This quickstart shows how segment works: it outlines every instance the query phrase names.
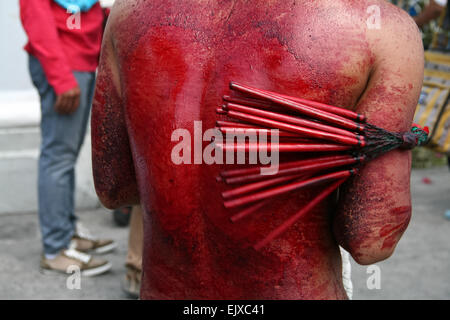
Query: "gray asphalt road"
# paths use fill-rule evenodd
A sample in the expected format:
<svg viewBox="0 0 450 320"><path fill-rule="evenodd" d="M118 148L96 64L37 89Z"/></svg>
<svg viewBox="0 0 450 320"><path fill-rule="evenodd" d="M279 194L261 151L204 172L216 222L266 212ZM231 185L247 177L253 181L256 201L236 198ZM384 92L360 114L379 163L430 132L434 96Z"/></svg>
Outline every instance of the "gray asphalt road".
<svg viewBox="0 0 450 320"><path fill-rule="evenodd" d="M412 177L413 215L410 225L392 257L386 261L376 264L380 272L380 289L368 289L367 282L373 274L368 274L368 267L358 265L352 262L352 277L354 288L353 299L450 299L450 221L444 218L445 209L450 209L450 173L446 167L425 170L415 170ZM79 213L82 222L89 226L92 232L98 235L115 239L119 245L117 251L106 256L113 264L113 270L108 274L93 278L82 278L80 290L69 290L66 285L67 277L42 275L38 270L41 247L36 213L13 213L0 215L0 299L123 299L127 297L120 290L120 282L125 273L124 265L127 243L128 229L115 227L110 212L104 209L97 209ZM425 184L422 178L429 178L432 184Z"/></svg>
<svg viewBox="0 0 450 320"><path fill-rule="evenodd" d="M127 250L128 228L122 228L115 226L110 211L103 209L99 209L92 211L79 212L78 215L82 223L90 229L92 233L99 236L114 239L118 244L117 251L102 256L110 261L113 265L112 271L104 275L88 278L81 278L81 289L68 289L66 284L68 279L65 275L44 275L39 272L39 263L41 252L41 245L37 214L14 214L0 215L0 299L126 299L127 297L121 290L120 282L126 273L124 265Z"/></svg>

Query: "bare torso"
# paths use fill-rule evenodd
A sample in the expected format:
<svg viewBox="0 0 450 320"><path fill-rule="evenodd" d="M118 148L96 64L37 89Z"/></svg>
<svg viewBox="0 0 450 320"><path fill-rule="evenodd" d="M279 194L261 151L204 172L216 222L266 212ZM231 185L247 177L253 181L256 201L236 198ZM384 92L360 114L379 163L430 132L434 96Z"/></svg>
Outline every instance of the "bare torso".
<svg viewBox="0 0 450 320"><path fill-rule="evenodd" d="M130 142L117 150L121 153L132 153L135 173L141 202L146 212L142 298L165 299L340 299L346 298L341 279L341 264L338 243L333 233L334 204L329 201L319 206L287 232L258 253L250 246L265 236L288 217L308 202L317 191L313 189L289 194L275 201L254 215L234 224L228 220L233 211L223 208L220 192L226 189L214 179L225 166L204 164L176 165L171 161L172 146L171 137L174 130L180 128L189 130L194 138L194 121L202 121L203 130L213 128L218 117L213 110L222 103L221 97L228 92L228 83L232 80L278 92L354 109L365 91L377 60L373 47L373 38L366 33L367 14L364 0L356 6L352 1L221 1L157 1L126 1L117 5L117 14L110 26L111 44L117 71L112 70L108 78L113 80L124 104L125 125ZM409 180L404 182L409 188Z"/></svg>

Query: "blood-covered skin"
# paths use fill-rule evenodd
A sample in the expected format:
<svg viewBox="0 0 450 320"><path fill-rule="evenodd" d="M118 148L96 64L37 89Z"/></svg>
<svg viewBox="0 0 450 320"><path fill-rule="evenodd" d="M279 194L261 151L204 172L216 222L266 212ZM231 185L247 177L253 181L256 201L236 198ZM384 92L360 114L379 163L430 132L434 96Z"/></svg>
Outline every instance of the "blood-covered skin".
<svg viewBox="0 0 450 320"><path fill-rule="evenodd" d="M213 127L218 117L214 111L222 102L221 97L229 93L228 84L232 80L269 90L349 108L360 108L382 126L385 113L378 122L372 109L383 111L393 86L379 81L372 83L372 78L388 56L378 49L383 34L374 35L366 29L367 4L379 3L388 20L404 25L409 23L403 15L382 1L359 1L359 6L353 6L354 1L174 1L127 1L117 1L106 30L92 119L93 157L96 188L102 202L109 207L137 203L137 189L145 211L143 273L141 298L153 299L346 299L341 278L341 264L338 242L356 248L353 239L365 245L358 232L367 228L359 219L349 219L356 231L353 235L351 225L343 228L340 221L348 222L347 215L363 215L359 208L354 208L350 201L365 203L360 208L377 204L378 191L409 193L409 170L383 166L375 172L364 169L365 185L353 191L355 199L349 199L333 224L334 208L331 200L322 203L283 235L258 252L251 247L312 199L321 187L291 193L276 199L257 212L234 224L228 219L239 210L225 210L221 193L227 188L215 178L225 165L187 164L175 165L171 159L172 148L178 143L170 141L174 129L187 129L194 139L194 121L202 121L203 131ZM394 247L408 213L405 202L398 206L394 200L389 207L379 204L380 212L391 212L391 218L385 221L380 217L376 219L378 236L386 247ZM417 98L418 77L414 74L409 87L398 84L397 100L392 100L392 107L408 110L389 114L393 120L408 125L410 104ZM389 179L389 172L399 170L405 175L399 186L396 176L390 182L371 182L371 175L383 174ZM385 76L389 77L402 70L388 70Z"/></svg>

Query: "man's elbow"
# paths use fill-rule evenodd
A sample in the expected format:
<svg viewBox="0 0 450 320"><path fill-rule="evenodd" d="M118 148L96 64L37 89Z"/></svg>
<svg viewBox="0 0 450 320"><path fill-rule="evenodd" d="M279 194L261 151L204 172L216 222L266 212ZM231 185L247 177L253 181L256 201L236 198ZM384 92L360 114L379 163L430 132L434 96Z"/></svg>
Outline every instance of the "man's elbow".
<svg viewBox="0 0 450 320"><path fill-rule="evenodd" d="M126 206L131 205L139 204L139 193L135 179L127 175L118 175L117 177L111 172L106 172L102 170L99 170L99 167L94 165L93 167L95 191L99 200L102 204L105 207L112 210Z"/></svg>
<svg viewBox="0 0 450 320"><path fill-rule="evenodd" d="M337 241L343 248L347 250L358 264L365 265L373 264L387 259L392 256L398 243L403 235L409 224L411 217L411 206L401 206L390 210L390 214L381 216L384 224L374 223L367 220L361 223L353 224L349 221L338 223L334 225L334 234Z"/></svg>
<svg viewBox="0 0 450 320"><path fill-rule="evenodd" d="M394 252L394 248L390 249L355 249L349 248L349 252L354 260L361 265L370 265L387 259L392 256Z"/></svg>
<svg viewBox="0 0 450 320"><path fill-rule="evenodd" d="M363 265L369 265L389 258L393 253L395 248L396 242L389 246L383 245L384 240L379 237L374 237L374 235L367 234L355 234L343 233L335 231L335 236L339 245L347 251L358 264Z"/></svg>
<svg viewBox="0 0 450 320"><path fill-rule="evenodd" d="M352 256L357 263L361 265L370 265L387 259L392 256L399 241L409 222L405 222L393 228L396 231L392 231L392 227L389 227L390 231L388 234L381 232L374 234L368 234L364 235L364 240L359 239L359 241L349 241L343 246Z"/></svg>
<svg viewBox="0 0 450 320"><path fill-rule="evenodd" d="M105 208L112 210L117 209L123 206L122 201L119 201L119 199L115 199L109 196L97 192L97 195L100 202Z"/></svg>
<svg viewBox="0 0 450 320"><path fill-rule="evenodd" d="M99 192L97 189L97 195L102 205L106 208L112 210L120 208L126 206L136 205L140 203L139 198L135 192L131 193L127 191L121 190L123 191L118 193L116 192Z"/></svg>

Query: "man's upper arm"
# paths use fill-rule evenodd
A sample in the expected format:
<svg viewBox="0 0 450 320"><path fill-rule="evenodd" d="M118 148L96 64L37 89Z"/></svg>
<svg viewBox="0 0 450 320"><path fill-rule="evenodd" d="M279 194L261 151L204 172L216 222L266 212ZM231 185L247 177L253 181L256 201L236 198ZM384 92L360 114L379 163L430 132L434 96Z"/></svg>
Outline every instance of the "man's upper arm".
<svg viewBox="0 0 450 320"><path fill-rule="evenodd" d="M395 150L376 159L365 165L359 174L341 188L339 206L334 223L334 232L338 243L350 252L355 260L362 264L369 264L389 257L407 226L411 217L410 176L411 153L407 151ZM423 80L423 49L419 33L413 21L401 13L396 13L397 19L390 17L391 21L382 21L382 30L370 30L369 35L376 61L366 88L357 105L357 111L367 116L369 122L391 131L402 132L409 131Z"/></svg>
<svg viewBox="0 0 450 320"><path fill-rule="evenodd" d="M102 46L102 51L96 84L95 94L93 104L91 125L93 172L96 191L102 203L107 207L112 209L127 205L138 204L139 198L132 155L128 138L123 101L121 91L120 77L110 29L107 28Z"/></svg>

